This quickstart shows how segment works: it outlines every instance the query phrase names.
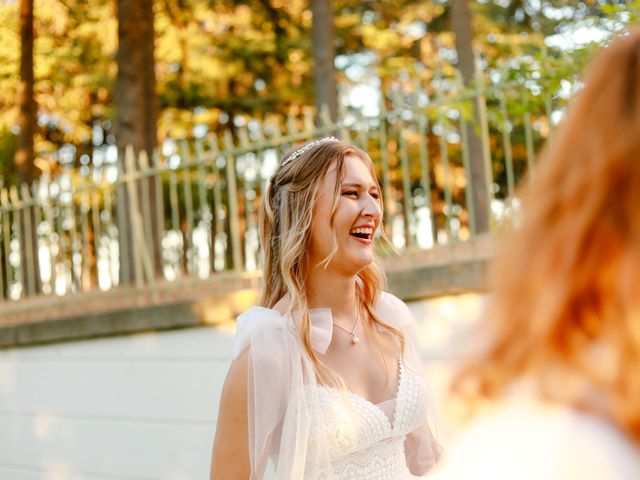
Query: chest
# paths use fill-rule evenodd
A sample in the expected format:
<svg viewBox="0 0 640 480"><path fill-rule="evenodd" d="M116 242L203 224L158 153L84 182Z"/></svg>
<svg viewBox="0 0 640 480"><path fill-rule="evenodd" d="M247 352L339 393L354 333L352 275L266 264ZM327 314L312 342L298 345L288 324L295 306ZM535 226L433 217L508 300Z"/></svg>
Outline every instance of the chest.
<svg viewBox="0 0 640 480"><path fill-rule="evenodd" d="M312 386L307 393L308 403L312 412L310 430L310 443L309 447L312 451L319 448L327 452L333 460L356 451L368 448L380 442L384 442L394 439L401 444L404 440L404 436L420 426L424 420L426 409L426 390L421 380L403 365L400 363L399 378L395 399L390 408L385 410L379 405L355 393L322 386Z"/></svg>
<svg viewBox="0 0 640 480"><path fill-rule="evenodd" d="M340 375L347 389L351 392L369 400L375 404L395 397L398 389L400 374L400 351L397 346L380 342L376 343L364 340L359 345L341 345L337 342L333 343L324 356L320 356L322 363Z"/></svg>

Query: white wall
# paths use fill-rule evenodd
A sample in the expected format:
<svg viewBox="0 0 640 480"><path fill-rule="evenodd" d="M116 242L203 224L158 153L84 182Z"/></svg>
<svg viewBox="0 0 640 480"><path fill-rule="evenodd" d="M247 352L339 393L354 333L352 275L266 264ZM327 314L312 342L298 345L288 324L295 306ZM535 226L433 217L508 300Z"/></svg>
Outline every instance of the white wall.
<svg viewBox="0 0 640 480"><path fill-rule="evenodd" d="M234 326L230 324L215 328L207 327L0 351L0 480L174 479L208 479L210 453L218 407L219 395L231 354ZM466 295L410 304L418 320L418 333L431 369L436 391L441 390L446 381L459 335L475 317L482 301L480 296Z"/></svg>

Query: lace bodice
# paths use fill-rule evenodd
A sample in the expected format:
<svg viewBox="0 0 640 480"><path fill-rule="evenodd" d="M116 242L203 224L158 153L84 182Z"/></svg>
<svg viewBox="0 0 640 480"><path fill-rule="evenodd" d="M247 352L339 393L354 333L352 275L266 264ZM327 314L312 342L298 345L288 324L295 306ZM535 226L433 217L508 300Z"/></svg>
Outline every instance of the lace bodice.
<svg viewBox="0 0 640 480"><path fill-rule="evenodd" d="M441 447L434 434L432 415L435 408L426 388L416 373L422 371L412 327L414 320L407 306L393 295L383 292L375 308L378 318L403 332L406 341L398 376L396 399L376 405L353 393L340 391L318 384L314 366L300 339L295 314L282 315L271 308L253 307L238 317L234 359L248 349L248 426L251 479L304 480L405 480L414 478L409 471L429 472L441 455ZM311 348L318 354L324 354L331 343L333 328L331 309L313 309L309 311Z"/></svg>
<svg viewBox="0 0 640 480"><path fill-rule="evenodd" d="M426 407L426 393L421 381L400 361L399 376L397 394L391 420L379 406L354 393L344 393L329 387L315 386L318 402L316 414L311 416L311 428L307 454L308 462L304 472L313 478L341 480L402 480L416 478L408 470L405 456L404 443L406 435L420 426L424 419L424 411ZM316 457L319 448L328 453L330 464L322 464L315 472L311 461Z"/></svg>

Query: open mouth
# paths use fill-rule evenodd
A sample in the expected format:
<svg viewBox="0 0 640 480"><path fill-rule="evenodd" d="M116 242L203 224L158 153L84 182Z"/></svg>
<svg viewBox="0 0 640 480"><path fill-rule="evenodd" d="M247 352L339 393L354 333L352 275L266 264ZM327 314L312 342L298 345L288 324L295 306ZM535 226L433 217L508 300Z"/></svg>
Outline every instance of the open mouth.
<svg viewBox="0 0 640 480"><path fill-rule="evenodd" d="M369 227L357 227L359 228L354 228L350 230L349 234L357 238L365 240L372 240L373 236L373 228Z"/></svg>

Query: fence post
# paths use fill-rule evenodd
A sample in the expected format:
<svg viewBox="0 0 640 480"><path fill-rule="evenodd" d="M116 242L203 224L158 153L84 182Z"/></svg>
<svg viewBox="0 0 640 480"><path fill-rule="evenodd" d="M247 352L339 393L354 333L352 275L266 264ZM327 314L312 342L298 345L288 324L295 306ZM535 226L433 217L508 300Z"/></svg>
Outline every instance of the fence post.
<svg viewBox="0 0 640 480"><path fill-rule="evenodd" d="M192 163L188 144L185 141L181 142L180 156L184 163L182 167L182 181L185 210L185 217L186 225L183 234L185 239L184 260L187 274L190 275L193 273L194 263L194 252L193 239L194 221L193 198L193 192L192 188L190 167Z"/></svg>
<svg viewBox="0 0 640 480"><path fill-rule="evenodd" d="M81 291L90 291L91 287L91 265L90 261L91 257L91 243L89 240L89 212L91 207L90 204L90 191L80 193L80 199L81 241L82 260L81 279ZM95 259L97 262L97 250L95 253Z"/></svg>
<svg viewBox="0 0 640 480"><path fill-rule="evenodd" d="M93 245L96 264L96 287L100 290L100 271L99 267L100 263L100 246L102 234L100 220L100 193L97 189L90 192L89 201L91 212L91 224L93 231ZM110 271L111 264L107 264Z"/></svg>
<svg viewBox="0 0 640 480"><path fill-rule="evenodd" d="M505 157L505 165L507 177L507 194L509 198L513 197L515 185L512 152L512 148L510 138L510 124L506 104L506 100L504 92L500 90L499 95L500 110L502 119L502 128L503 146Z"/></svg>
<svg viewBox="0 0 640 480"><path fill-rule="evenodd" d="M131 244L129 232L129 217L126 204L128 195L127 191L125 162L123 158L119 158L117 164L118 174L118 178L116 186L116 211L118 228L119 246L119 275L118 284L129 284L132 278L133 255L130 251ZM120 157L122 152L118 152Z"/></svg>
<svg viewBox="0 0 640 480"><path fill-rule="evenodd" d="M405 126L401 116L398 120L398 133L399 149L402 179L403 197L404 223L405 248L410 248L415 244L413 236L412 227L414 225L413 216L413 205L412 207L413 198L411 186L409 160L405 136Z"/></svg>
<svg viewBox="0 0 640 480"><path fill-rule="evenodd" d="M35 224L35 215L32 216L32 209L36 207L31 205L31 196L28 184L23 183L20 187L21 192L24 217L24 230L26 238L24 244L26 249L23 258L26 258L27 276L27 291L29 296L33 295L37 292L39 283L37 276L38 269L36 263L38 260L37 237L37 225L32 225L32 220Z"/></svg>
<svg viewBox="0 0 640 480"><path fill-rule="evenodd" d="M431 198L430 162L428 147L428 132L429 124L428 119L424 113L420 113L418 118L419 140L420 159L422 176L421 175L422 188L424 192L425 200L425 207L428 211L429 217L430 230L429 235L431 240L431 244L435 243L435 218Z"/></svg>
<svg viewBox="0 0 640 480"><path fill-rule="evenodd" d="M380 121L379 140L382 171L382 186L384 202L384 215L387 220L385 224L387 231L386 233L389 234L389 229L391 226L391 210L390 208L392 204L391 187L389 167L387 128L387 120L386 111L384 103L384 99L382 99L380 107Z"/></svg>
<svg viewBox="0 0 640 480"><path fill-rule="evenodd" d="M527 166L529 179L533 179L534 157L534 151L532 134L531 127L531 122L530 115L527 111L524 115L523 119L525 135L525 141L527 156Z"/></svg>
<svg viewBox="0 0 640 480"><path fill-rule="evenodd" d="M492 165L490 146L489 124L485 94L485 86L478 58L476 58L475 65L476 88L477 94L477 118L481 133L480 137L482 146L482 163L484 167L484 180L483 185L486 192L479 192L475 191L476 197L474 204L478 210L483 211L482 204L486 202L486 212L484 212L488 218L482 220L487 222L490 230L491 204L493 197L491 186L493 182ZM484 229L476 225L482 234Z"/></svg>
<svg viewBox="0 0 640 480"><path fill-rule="evenodd" d="M240 236L239 227L239 219L236 177L233 139L229 130L226 130L224 136L226 160L226 176L229 205L229 224L231 237L233 268L234 271L242 271L242 257Z"/></svg>
<svg viewBox="0 0 640 480"><path fill-rule="evenodd" d="M137 182L141 187L141 207L142 229L144 234L145 246L145 255L150 256L152 267L152 273L148 280L151 284L155 281L156 259L159 252L156 250L161 248L159 237L157 245L154 239L153 224L156 213L155 203L152 209L151 198L151 190L155 188L154 179L150 174L148 157L146 151L141 151L138 156L138 173L142 176ZM161 219L157 218L156 221L160 222Z"/></svg>
<svg viewBox="0 0 640 480"><path fill-rule="evenodd" d="M9 294L9 289L11 282L11 267L9 259L10 251L10 231L11 225L10 208L8 194L6 187L5 188L0 189L0 205L3 213L2 216L2 227L4 254L4 260L6 276L6 287L7 297Z"/></svg>
<svg viewBox="0 0 640 480"><path fill-rule="evenodd" d="M133 255L134 261L134 274L136 287L141 288L144 284L143 274L149 283L153 277L153 268L151 258L147 249L148 245L144 233L144 229L139 206L137 194L136 181L134 177L136 172L135 165L135 155L132 146L127 146L126 150L125 159L127 171L127 186L130 199L130 205Z"/></svg>

